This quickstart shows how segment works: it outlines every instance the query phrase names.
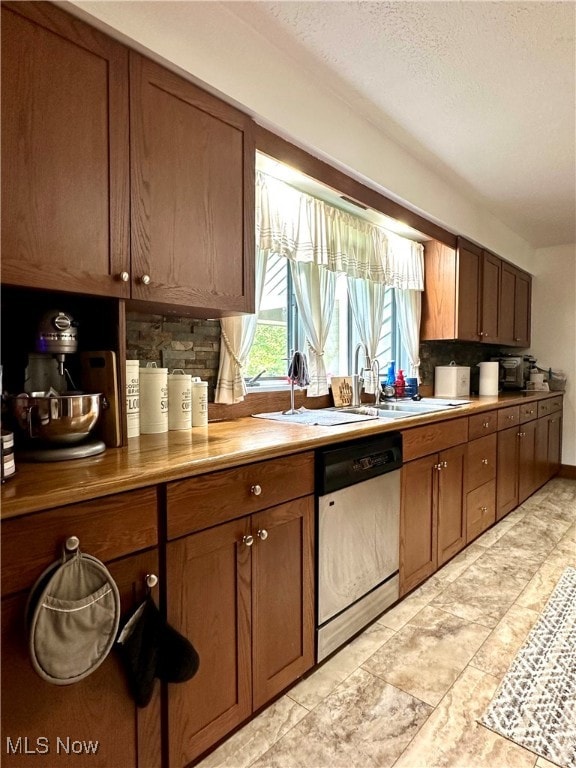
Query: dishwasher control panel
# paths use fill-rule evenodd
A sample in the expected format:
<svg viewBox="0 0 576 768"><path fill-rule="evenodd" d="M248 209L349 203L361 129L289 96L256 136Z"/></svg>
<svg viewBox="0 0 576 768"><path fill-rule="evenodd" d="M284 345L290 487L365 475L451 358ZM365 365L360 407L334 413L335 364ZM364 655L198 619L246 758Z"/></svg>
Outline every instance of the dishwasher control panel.
<svg viewBox="0 0 576 768"><path fill-rule="evenodd" d="M316 491L318 497L402 467L402 436L400 432L388 432L376 437L363 438L320 450L316 452Z"/></svg>

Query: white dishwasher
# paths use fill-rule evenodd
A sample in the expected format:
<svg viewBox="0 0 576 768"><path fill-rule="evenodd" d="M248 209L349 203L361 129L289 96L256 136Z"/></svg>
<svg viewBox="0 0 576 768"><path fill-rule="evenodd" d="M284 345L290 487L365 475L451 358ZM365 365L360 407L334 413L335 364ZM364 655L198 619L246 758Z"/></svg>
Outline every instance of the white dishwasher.
<svg viewBox="0 0 576 768"><path fill-rule="evenodd" d="M402 463L402 437L400 432L388 432L376 437L366 438L319 451L316 455L317 511L317 661L321 661L371 622L399 598L399 548L400 470Z"/></svg>

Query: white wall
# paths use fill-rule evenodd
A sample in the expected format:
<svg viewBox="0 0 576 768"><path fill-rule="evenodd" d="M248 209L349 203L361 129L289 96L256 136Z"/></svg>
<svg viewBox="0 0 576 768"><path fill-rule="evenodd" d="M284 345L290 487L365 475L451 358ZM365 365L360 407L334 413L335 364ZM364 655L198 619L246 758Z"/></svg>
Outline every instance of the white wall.
<svg viewBox="0 0 576 768"><path fill-rule="evenodd" d="M562 462L576 467L576 244L536 249L529 268L533 275L532 316L532 340L531 351L537 359L540 367L564 370L568 378L564 401L563 444Z"/></svg>

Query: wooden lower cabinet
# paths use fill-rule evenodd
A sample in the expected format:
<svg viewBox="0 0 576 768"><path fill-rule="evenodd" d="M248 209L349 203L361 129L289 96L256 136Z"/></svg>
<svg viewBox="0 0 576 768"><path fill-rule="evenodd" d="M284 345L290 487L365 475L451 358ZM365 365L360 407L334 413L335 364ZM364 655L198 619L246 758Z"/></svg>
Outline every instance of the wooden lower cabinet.
<svg viewBox="0 0 576 768"><path fill-rule="evenodd" d="M187 765L309 669L314 662L314 653L313 496L306 496L169 542L167 546L167 611L169 623L192 640L200 658L199 671L191 681L168 687L168 743L170 768Z"/></svg>
<svg viewBox="0 0 576 768"><path fill-rule="evenodd" d="M539 480L537 470L537 453L536 449L537 431L537 420L533 420L520 425L519 436L520 440L519 447L518 470L518 503L521 504L536 490L539 485Z"/></svg>
<svg viewBox="0 0 576 768"><path fill-rule="evenodd" d="M518 472L519 448L519 427L513 427L499 432L497 438L497 477L496 500L496 519L499 520L518 506L519 481Z"/></svg>
<svg viewBox="0 0 576 768"><path fill-rule="evenodd" d="M68 686L52 685L39 677L29 661L24 619L28 590L4 598L2 605L2 767L23 766L42 768L92 766L99 768L118 766L125 768L161 768L160 711L160 686L158 682L150 704L144 708L137 708L129 691L124 670L114 648L98 669L83 680ZM157 550L150 550L106 564L120 590L123 612L143 597L146 573L158 573Z"/></svg>
<svg viewBox="0 0 576 768"><path fill-rule="evenodd" d="M469 442L467 448L466 497L466 543L469 543L494 523L496 519L496 482L497 460L497 433L493 433Z"/></svg>
<svg viewBox="0 0 576 768"><path fill-rule="evenodd" d="M464 444L404 464L402 471L402 488L400 534L400 594L404 595L427 578L465 545L465 525L463 487L465 448Z"/></svg>

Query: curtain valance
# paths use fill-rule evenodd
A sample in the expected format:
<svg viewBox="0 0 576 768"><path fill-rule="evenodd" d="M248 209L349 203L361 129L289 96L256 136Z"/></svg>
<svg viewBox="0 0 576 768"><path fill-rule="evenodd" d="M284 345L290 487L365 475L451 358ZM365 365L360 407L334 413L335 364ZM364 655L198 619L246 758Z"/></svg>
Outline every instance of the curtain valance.
<svg viewBox="0 0 576 768"><path fill-rule="evenodd" d="M353 278L360 278L404 290L424 290L423 248L421 244L402 237L301 192L259 171L257 175L256 196L256 224L257 246L263 250L276 252L293 261L314 263L331 271L344 273Z"/></svg>

